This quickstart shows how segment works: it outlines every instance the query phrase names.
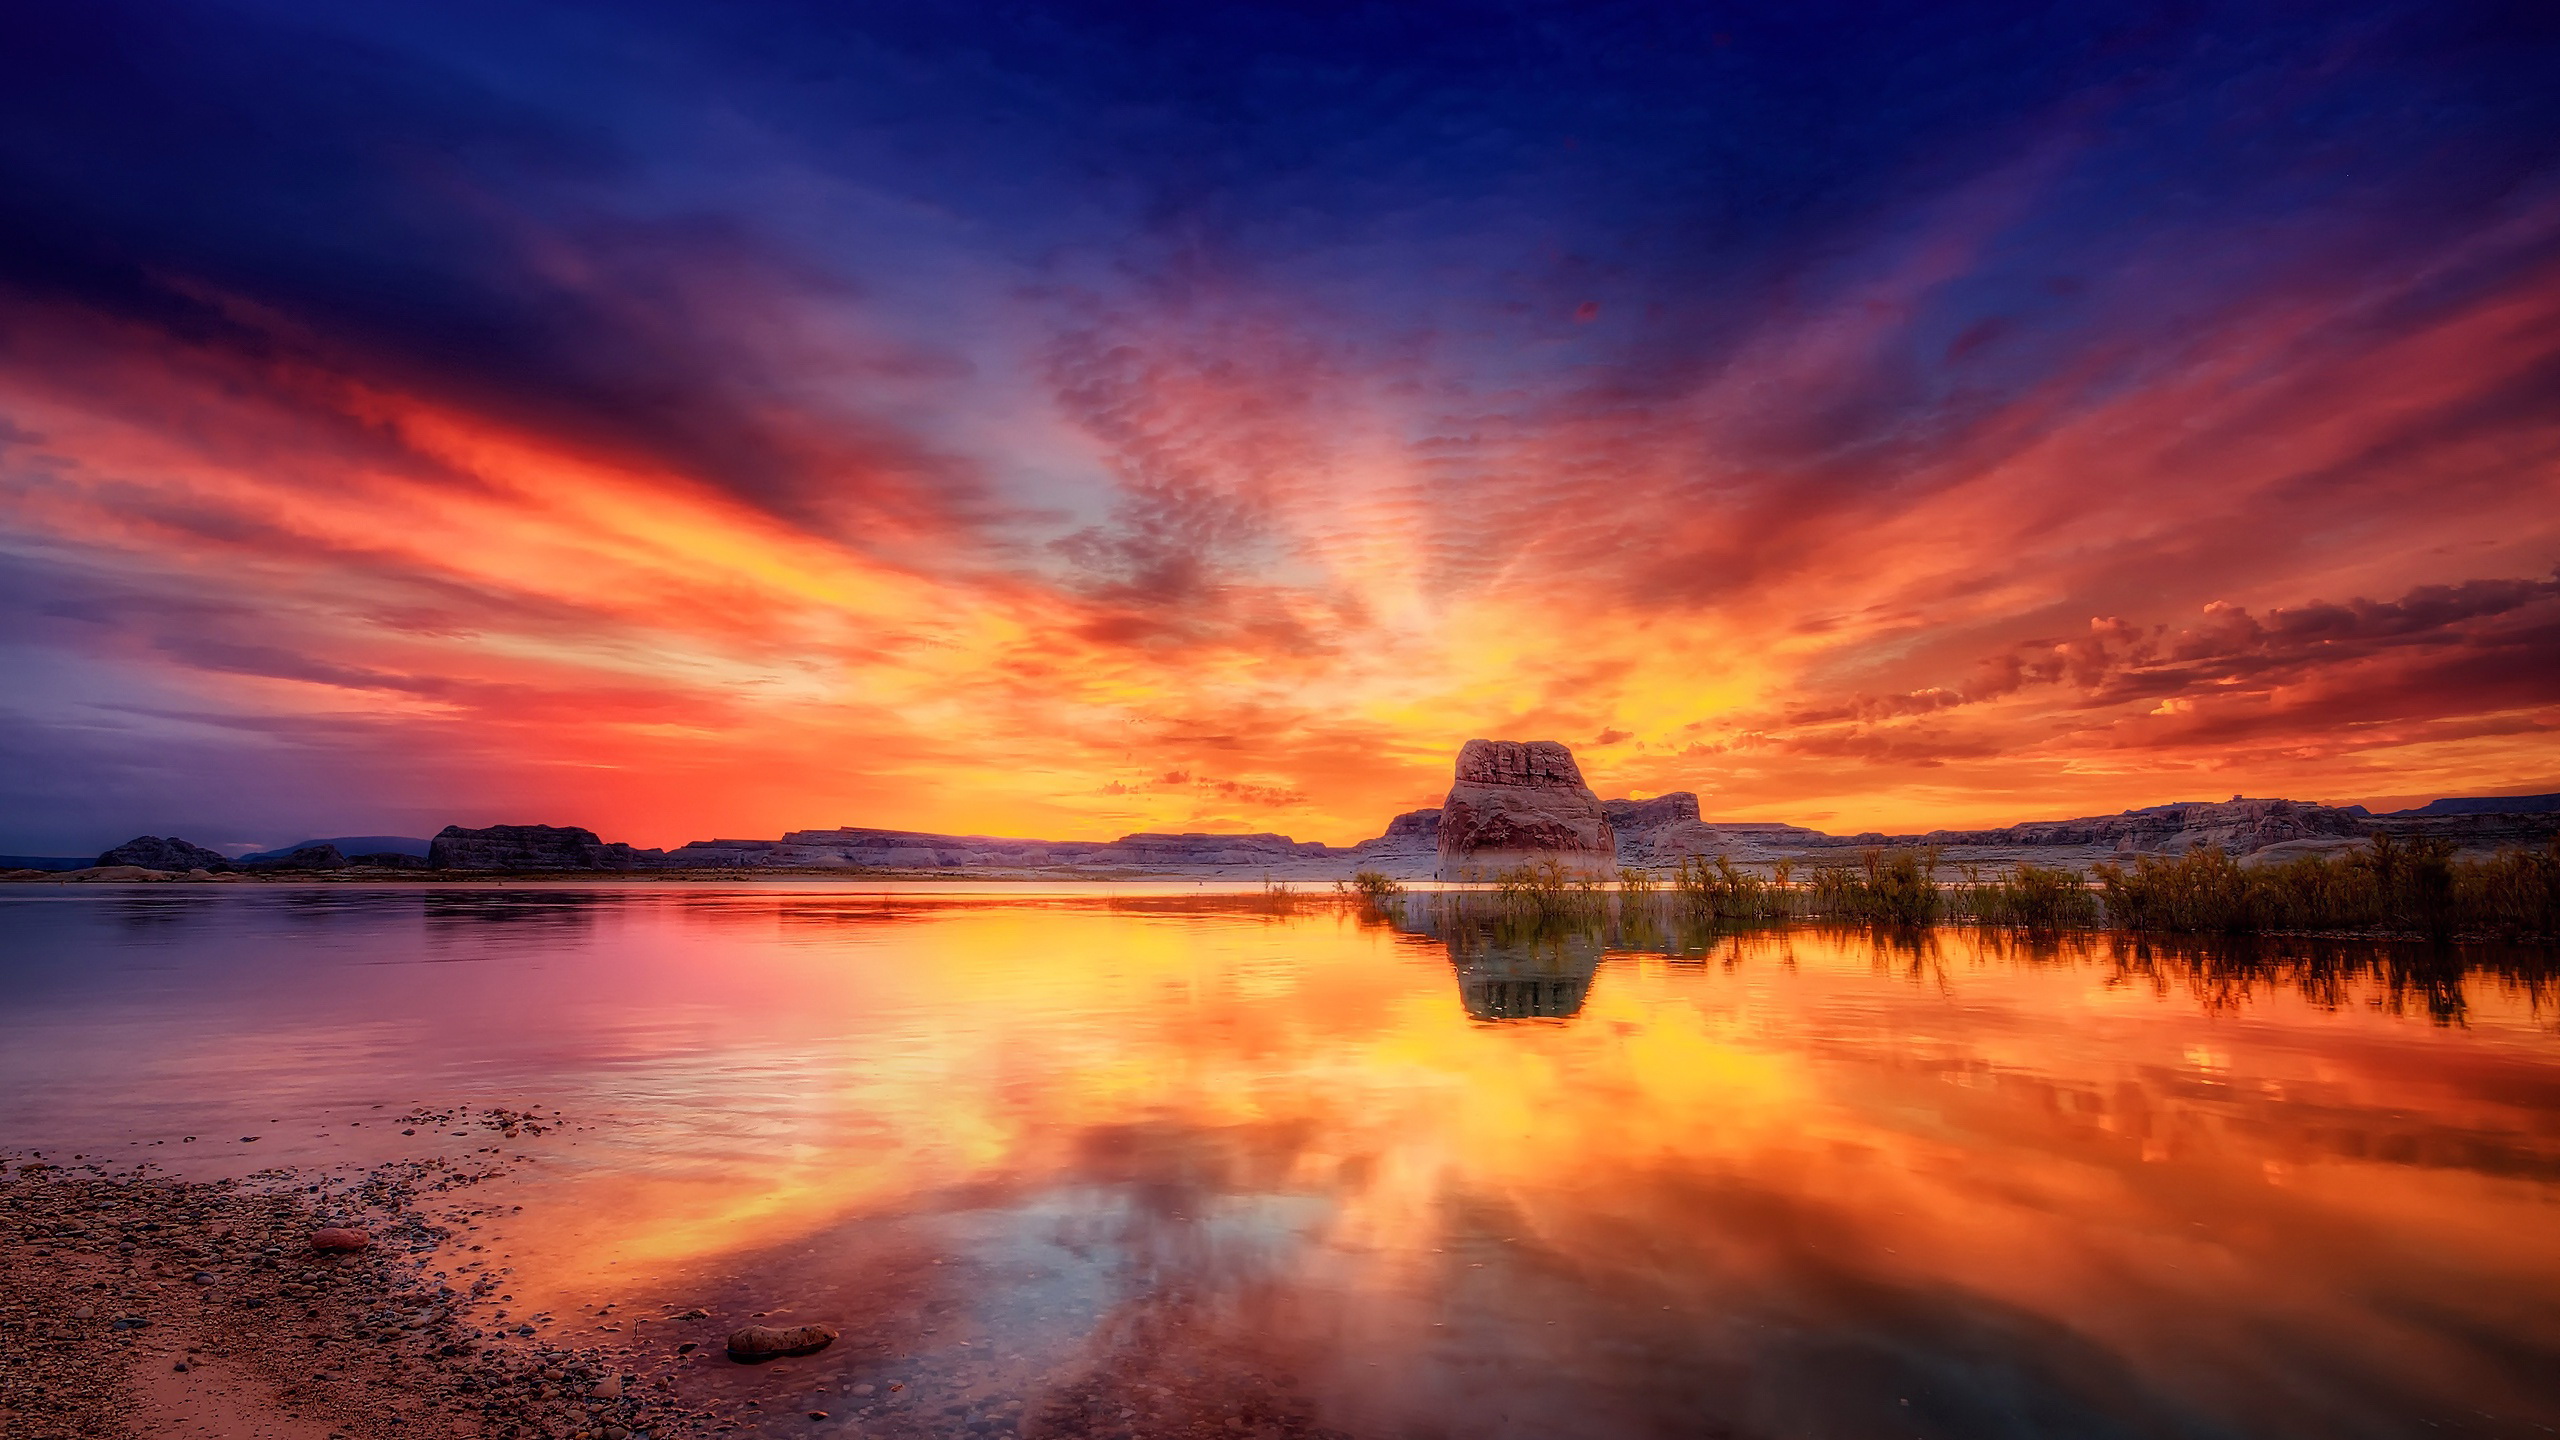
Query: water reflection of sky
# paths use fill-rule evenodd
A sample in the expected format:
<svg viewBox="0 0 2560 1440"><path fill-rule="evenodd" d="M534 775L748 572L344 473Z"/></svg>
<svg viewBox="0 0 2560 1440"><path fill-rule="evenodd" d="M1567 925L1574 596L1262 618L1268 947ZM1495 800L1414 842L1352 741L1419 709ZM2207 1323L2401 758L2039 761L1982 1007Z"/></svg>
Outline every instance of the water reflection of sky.
<svg viewBox="0 0 2560 1440"><path fill-rule="evenodd" d="M1733 938L1658 926L1525 927L1421 911L1402 924L1167 894L1082 902L649 887L581 890L150 892L0 898L0 1142L213 1172L479 1149L491 1137L392 1122L414 1104L556 1105L576 1121L482 1199L481 1263L509 1267L510 1319L547 1311L554 1335L629 1342L628 1317L703 1304L728 1317L771 1308L843 1322L837 1348L756 1372L703 1364L688 1385L846 1414L896 1395L863 1426L1142 1434L1186 1418L1361 1434L2122 1435L2521 1433L2560 1423L2560 1044L2541 956L2298 945L2251 951L1800 932Z"/></svg>

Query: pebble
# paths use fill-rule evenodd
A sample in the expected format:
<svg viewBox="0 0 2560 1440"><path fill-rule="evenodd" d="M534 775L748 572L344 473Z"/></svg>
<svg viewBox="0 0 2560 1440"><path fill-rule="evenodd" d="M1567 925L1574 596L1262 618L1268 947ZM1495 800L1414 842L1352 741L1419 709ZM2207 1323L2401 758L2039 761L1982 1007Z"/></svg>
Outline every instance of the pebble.
<svg viewBox="0 0 2560 1440"><path fill-rule="evenodd" d="M367 1232L347 1227L328 1227L313 1232L308 1241L313 1250L328 1252L347 1252L360 1251L370 1246L371 1238Z"/></svg>
<svg viewBox="0 0 2560 1440"><path fill-rule="evenodd" d="M618 1374L610 1374L597 1381L590 1391L591 1395L598 1398L619 1398L623 1391L622 1377Z"/></svg>
<svg viewBox="0 0 2560 1440"><path fill-rule="evenodd" d="M850 1393L856 1396L867 1397L876 1393L876 1386L871 1383L865 1382L851 1387Z"/></svg>

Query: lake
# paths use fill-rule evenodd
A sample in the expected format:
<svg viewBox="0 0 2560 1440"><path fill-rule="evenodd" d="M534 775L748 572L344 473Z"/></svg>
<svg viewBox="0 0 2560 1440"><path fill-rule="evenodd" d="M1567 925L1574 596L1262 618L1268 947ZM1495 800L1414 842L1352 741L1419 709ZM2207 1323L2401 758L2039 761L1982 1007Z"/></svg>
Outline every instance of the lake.
<svg viewBox="0 0 2560 1440"><path fill-rule="evenodd" d="M1399 916L1158 886L1081 894L770 885L15 888L0 892L0 1152L204 1177L436 1158L486 1169L436 1266L505 1279L482 1319L569 1343L673 1349L677 1311L836 1322L838 1345L768 1366L699 1365L699 1384L763 1435L2256 1436L2549 1435L2560 1429L2560 985L2548 951L2299 941L2236 949L2091 938L1794 929L1724 936L1645 922L1525 925L1408 897ZM558 1117L557 1129L506 1140L469 1118L492 1104Z"/></svg>

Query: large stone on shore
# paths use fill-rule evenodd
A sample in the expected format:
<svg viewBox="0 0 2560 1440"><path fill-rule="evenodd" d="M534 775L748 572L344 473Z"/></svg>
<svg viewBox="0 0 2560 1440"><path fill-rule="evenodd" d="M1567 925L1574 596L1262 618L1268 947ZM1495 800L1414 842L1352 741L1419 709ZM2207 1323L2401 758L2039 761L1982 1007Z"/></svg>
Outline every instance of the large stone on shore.
<svg viewBox="0 0 2560 1440"><path fill-rule="evenodd" d="M1455 782L1443 806L1438 831L1440 880L1489 880L1504 870L1553 862L1572 874L1606 876L1616 872L1616 837L1601 801L1584 781L1568 747L1556 742L1471 740L1462 748L1456 764Z"/></svg>
<svg viewBox="0 0 2560 1440"><path fill-rule="evenodd" d="M727 1340L727 1351L732 1359L750 1363L791 1355L809 1354L824 1348L838 1338L837 1328L822 1324L804 1324L790 1327L751 1325L732 1333Z"/></svg>
<svg viewBox="0 0 2560 1440"><path fill-rule="evenodd" d="M592 831L583 828L540 825L496 825L473 830L449 824L430 843L429 868L474 871L613 871L656 868L665 862L661 851L637 849L622 842L604 842Z"/></svg>
<svg viewBox="0 0 2560 1440"><path fill-rule="evenodd" d="M223 871L232 868L229 860L219 853L174 837L155 837L146 835L138 837L102 854L95 863L97 867L133 866L153 870L182 873L191 870Z"/></svg>

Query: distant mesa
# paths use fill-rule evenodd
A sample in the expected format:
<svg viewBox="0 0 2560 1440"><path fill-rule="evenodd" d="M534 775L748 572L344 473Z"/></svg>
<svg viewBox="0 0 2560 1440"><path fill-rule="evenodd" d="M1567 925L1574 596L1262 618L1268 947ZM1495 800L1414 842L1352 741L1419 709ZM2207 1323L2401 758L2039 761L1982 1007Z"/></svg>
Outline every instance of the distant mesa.
<svg viewBox="0 0 2560 1440"><path fill-rule="evenodd" d="M324 842L302 846L283 853L244 858L241 863L262 869L297 870L334 870L346 868L349 859L335 846Z"/></svg>
<svg viewBox="0 0 2560 1440"><path fill-rule="evenodd" d="M138 837L101 854L95 862L96 868L131 867L157 871L183 873L199 869L217 873L233 869L232 862L222 854L174 837L146 836Z"/></svg>
<svg viewBox="0 0 2560 1440"><path fill-rule="evenodd" d="M0 855L0 872L58 873L88 869L96 866L94 857L83 856L77 857L29 855Z"/></svg>
<svg viewBox="0 0 2560 1440"><path fill-rule="evenodd" d="M596 833L585 828L542 825L498 825L474 829L449 824L431 840L427 864L430 869L461 871L613 871L655 868L664 860L661 850L637 850L626 843L602 841Z"/></svg>
<svg viewBox="0 0 2560 1440"><path fill-rule="evenodd" d="M409 860L422 867L429 853L431 842L424 838L386 835L366 835L316 838L269 850L240 856L237 863L248 865L285 861L300 853L324 846L333 848L351 864L390 863L386 856Z"/></svg>
<svg viewBox="0 0 2560 1440"><path fill-rule="evenodd" d="M145 836L121 844L86 864L90 870L135 869L169 874L295 871L337 871L352 868L425 869L424 842L417 842L419 854L400 849L350 855L333 842L316 841L285 849L251 854L235 859L176 837ZM364 841L398 841L400 837L356 837Z"/></svg>
<svg viewBox="0 0 2560 1440"><path fill-rule="evenodd" d="M856 827L789 832L778 840L722 839L692 842L666 853L661 863L674 868L872 868L945 870L962 868L1067 869L1095 873L1156 874L1206 869L1229 869L1252 874L1299 872L1344 853L1319 842L1300 842L1279 834L1132 833L1113 841L1068 841L953 835Z"/></svg>
<svg viewBox="0 0 2560 1440"><path fill-rule="evenodd" d="M1604 877L1624 867L1666 871L1690 859L1726 858L1742 866L1842 864L1866 847L1935 846L1944 864L1999 870L2021 863L2074 868L2213 845L2254 865L2359 848L2378 835L2439 841L2470 857L2549 845L2560 832L2560 794L2451 798L2388 814L2278 798L2243 797L2142 807L2110 815L1918 834L1832 834L1784 822L1710 820L1693 792L1601 801L1585 782L1569 748L1556 742L1475 740L1460 750L1444 806L1399 813L1378 836L1344 848L1271 833L1132 833L1113 840L1042 840L854 827L789 832L778 839L708 839L661 851L608 841L585 827L541 825L448 826L429 841L396 836L340 836L232 859L174 836L140 836L96 858L0 857L0 877L95 882L405 870L484 874L851 870L1093 879L1150 876L1326 883L1372 869L1401 880L1490 881L1508 869L1551 862L1570 874Z"/></svg>
<svg viewBox="0 0 2560 1440"><path fill-rule="evenodd" d="M2391 818L2457 816L2544 814L2560 812L2560 793L2523 796L2448 798L2435 800L2424 806L2392 813Z"/></svg>
<svg viewBox="0 0 2560 1440"><path fill-rule="evenodd" d="M1605 806L1586 784L1568 747L1554 741L1468 740L1457 757L1454 782L1442 809L1437 838L1437 878L1444 881L1481 880L1518 867L1553 863L1578 876L1613 876L1617 865L1617 838Z"/></svg>
<svg viewBox="0 0 2560 1440"><path fill-rule="evenodd" d="M405 848L349 853L338 842L310 842L289 849L245 856L235 864L253 870L332 871L347 869L384 869L423 870L427 868L426 841L418 841L414 852ZM377 840L383 837L360 837L364 840Z"/></svg>

